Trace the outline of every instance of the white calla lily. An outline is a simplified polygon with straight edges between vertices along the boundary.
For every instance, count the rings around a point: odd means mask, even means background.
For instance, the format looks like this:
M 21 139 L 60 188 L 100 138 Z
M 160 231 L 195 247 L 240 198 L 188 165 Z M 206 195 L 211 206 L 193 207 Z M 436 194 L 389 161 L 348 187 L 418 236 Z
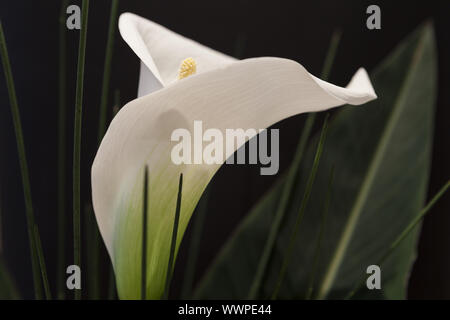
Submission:
M 130 102 L 119 111 L 107 131 L 97 153 L 92 168 L 92 193 L 94 209 L 100 230 L 113 263 L 120 298 L 139 298 L 141 277 L 142 203 L 143 175 L 145 164 L 149 168 L 147 279 L 147 297 L 160 298 L 164 289 L 176 202 L 179 174 L 183 173 L 183 190 L 178 237 L 176 246 L 177 250 L 194 209 L 205 188 L 221 164 L 174 164 L 171 159 L 171 151 L 175 144 L 170 138 L 174 129 L 185 128 L 192 132 L 194 121 L 201 120 L 205 128 L 215 128 L 224 132 L 227 128 L 258 129 L 266 128 L 279 121 L 300 113 L 320 111 L 346 104 L 358 105 L 377 98 L 365 70 L 359 69 L 346 88 L 339 87 L 316 78 L 297 62 L 280 58 L 255 58 L 238 61 L 176 34 L 157 24 L 127 12 L 121 15 L 119 23 L 120 34 L 141 60 L 141 72 L 139 84 L 139 98 Z M 181 63 L 190 56 L 196 63 L 196 74 L 180 80 L 178 74 Z M 240 147 L 242 143 L 231 150 L 226 150 L 224 160 Z

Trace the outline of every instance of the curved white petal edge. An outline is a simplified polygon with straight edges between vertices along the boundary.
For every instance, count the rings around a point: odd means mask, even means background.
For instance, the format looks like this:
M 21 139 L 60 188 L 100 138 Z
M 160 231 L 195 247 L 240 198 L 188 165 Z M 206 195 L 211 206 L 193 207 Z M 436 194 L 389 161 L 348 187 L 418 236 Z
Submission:
M 219 168 L 220 164 L 175 165 L 171 159 L 171 151 L 176 143 L 171 141 L 171 134 L 176 129 L 185 128 L 192 132 L 194 121 L 201 120 L 204 128 L 216 128 L 225 133 L 226 129 L 262 129 L 284 119 L 300 113 L 321 111 L 345 104 L 360 105 L 377 98 L 365 69 L 359 69 L 346 88 L 336 86 L 316 78 L 295 61 L 279 58 L 264 57 L 238 61 L 176 34 L 157 24 L 127 12 L 120 17 L 119 24 L 120 34 L 142 61 L 141 75 L 139 91 L 149 93 L 125 105 L 112 121 L 99 148 L 92 167 L 92 193 L 94 209 L 99 227 L 115 269 L 118 292 L 121 298 L 139 298 L 142 232 L 142 196 L 143 170 L 146 164 L 149 169 L 149 203 L 147 287 L 148 298 L 159 298 L 163 292 L 176 202 L 179 174 L 183 173 L 184 179 L 179 230 L 177 241 L 177 250 L 192 213 L 207 184 Z M 180 81 L 175 79 L 181 61 L 187 57 L 193 57 L 198 65 L 198 73 Z M 241 146 L 237 145 L 234 150 L 227 150 L 225 159 Z

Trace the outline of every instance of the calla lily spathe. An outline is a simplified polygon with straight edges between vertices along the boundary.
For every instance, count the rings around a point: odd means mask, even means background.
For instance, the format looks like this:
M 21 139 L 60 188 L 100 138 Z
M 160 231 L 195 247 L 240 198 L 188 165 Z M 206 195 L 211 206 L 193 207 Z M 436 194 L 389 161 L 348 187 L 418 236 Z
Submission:
M 179 175 L 183 173 L 184 180 L 177 248 L 197 203 L 208 183 L 219 168 L 220 164 L 209 165 L 205 164 L 175 165 L 171 160 L 171 150 L 175 144 L 170 140 L 173 130 L 180 128 L 192 129 L 195 120 L 202 120 L 204 128 L 215 128 L 224 132 L 228 128 L 259 129 L 266 128 L 279 121 L 300 113 L 320 111 L 346 104 L 358 105 L 377 98 L 365 70 L 359 69 L 345 89 L 318 79 L 296 62 L 287 59 L 267 57 L 247 59 L 239 61 L 183 37 L 157 24 L 130 13 L 124 13 L 119 20 L 119 27 L 122 37 L 141 60 L 141 68 L 138 93 L 139 97 L 125 105 L 112 121 L 99 148 L 92 167 L 92 198 L 97 221 L 115 270 L 118 292 L 121 299 L 140 298 L 143 176 L 145 164 L 149 169 L 148 206 L 149 210 L 147 266 L 147 297 L 160 298 L 164 290 L 176 201 Z M 191 56 L 197 65 L 196 74 L 180 80 L 178 74 L 181 62 Z M 241 146 L 237 145 L 235 150 L 227 150 L 225 159 Z

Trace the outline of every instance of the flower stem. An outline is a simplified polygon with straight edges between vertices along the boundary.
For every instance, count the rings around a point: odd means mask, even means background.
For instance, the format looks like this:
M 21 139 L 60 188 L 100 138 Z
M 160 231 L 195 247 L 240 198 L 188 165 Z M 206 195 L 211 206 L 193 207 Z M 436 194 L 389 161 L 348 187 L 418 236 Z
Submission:
M 82 118 L 83 87 L 84 83 L 85 52 L 86 48 L 89 0 L 83 0 L 82 5 L 82 19 L 78 55 L 77 80 L 75 105 L 74 136 L 73 169 L 73 216 L 74 250 L 74 264 L 81 268 L 81 228 L 80 213 L 81 209 L 80 198 L 80 182 L 81 140 Z M 77 289 L 75 291 L 75 300 L 81 300 L 81 291 Z
M 18 152 L 19 163 L 20 167 L 24 194 L 27 223 L 27 228 L 29 241 L 33 275 L 34 287 L 35 295 L 36 299 L 43 299 L 42 284 L 40 280 L 39 259 L 34 234 L 35 220 L 32 203 L 31 189 L 30 184 L 24 141 L 19 109 L 15 89 L 5 38 L 2 25 L 0 20 L 0 52 L 4 71 L 8 90 L 15 133 Z
M 183 179 L 183 175 L 181 172 L 179 180 L 179 186 L 177 198 L 175 217 L 174 222 L 172 236 L 168 266 L 166 276 L 165 288 L 163 296 L 164 299 L 167 300 L 169 296 L 169 290 L 173 268 L 175 253 L 177 238 L 178 227 L 181 208 L 182 191 Z
M 57 234 L 57 298 L 64 301 L 65 295 L 65 245 L 66 223 L 66 177 L 65 173 L 66 169 L 66 111 L 67 107 L 66 102 L 67 83 L 66 76 L 66 9 L 69 4 L 69 0 L 63 0 L 61 7 L 59 21 L 60 25 L 59 36 L 59 98 L 58 127 L 58 157 L 57 161 L 58 165 L 57 199 L 57 206 L 58 210 L 57 223 L 58 227 Z

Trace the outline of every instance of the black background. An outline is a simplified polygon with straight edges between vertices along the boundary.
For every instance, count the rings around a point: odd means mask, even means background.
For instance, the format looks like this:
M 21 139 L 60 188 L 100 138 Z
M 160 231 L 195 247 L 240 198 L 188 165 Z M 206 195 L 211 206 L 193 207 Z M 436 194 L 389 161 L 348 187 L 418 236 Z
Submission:
M 200 0 L 185 1 L 161 0 L 121 0 L 119 12 L 130 11 L 155 21 L 181 34 L 227 54 L 243 58 L 258 56 L 278 56 L 296 60 L 314 74 L 319 75 L 333 30 L 341 28 L 343 35 L 329 81 L 344 86 L 358 67 L 363 66 L 370 71 L 394 48 L 396 44 L 424 20 L 432 18 L 435 25 L 439 59 L 439 88 L 429 198 L 450 178 L 450 95 L 448 91 L 450 83 L 450 1 L 393 1 L 331 0 L 301 1 L 232 0 L 222 1 Z M 7 40 L 21 113 L 33 195 L 33 204 L 41 232 L 50 280 L 54 286 L 56 270 L 56 162 L 58 99 L 58 42 L 60 1 L 0 1 L 0 14 Z M 21 290 L 27 299 L 33 295 L 23 196 L 14 133 L 3 71 L 0 80 L 0 180 L 3 215 L 3 252 Z M 277 177 L 259 176 L 259 168 L 251 166 L 223 166 L 213 180 L 208 215 L 201 248 L 197 279 L 203 272 L 241 218 L 274 181 Z M 450 197 L 448 193 L 435 207 L 425 221 L 419 245 L 419 255 L 413 270 L 409 291 L 409 298 L 450 298 Z M 106 0 L 91 1 L 89 15 L 83 123 L 82 170 L 82 204 L 90 203 L 90 166 L 96 151 L 98 114 L 110 3 Z M 116 32 L 116 43 L 113 60 L 111 92 L 119 88 L 123 104 L 135 98 L 137 88 L 139 61 Z M 71 187 L 71 158 L 73 111 L 75 91 L 76 65 L 79 31 L 68 31 L 68 57 L 67 178 L 67 196 L 70 201 Z M 290 162 L 301 130 L 303 117 L 297 116 L 275 125 L 280 129 L 280 162 L 282 172 Z M 172 293 L 176 297 L 182 277 L 190 235 L 189 227 L 177 261 Z M 382 30 L 369 31 L 366 27 L 366 7 L 371 4 L 379 4 L 382 12 Z M 67 264 L 71 264 L 71 224 L 67 225 Z M 67 205 L 67 221 L 71 221 L 71 201 Z M 70 2 L 81 6 L 81 0 Z

